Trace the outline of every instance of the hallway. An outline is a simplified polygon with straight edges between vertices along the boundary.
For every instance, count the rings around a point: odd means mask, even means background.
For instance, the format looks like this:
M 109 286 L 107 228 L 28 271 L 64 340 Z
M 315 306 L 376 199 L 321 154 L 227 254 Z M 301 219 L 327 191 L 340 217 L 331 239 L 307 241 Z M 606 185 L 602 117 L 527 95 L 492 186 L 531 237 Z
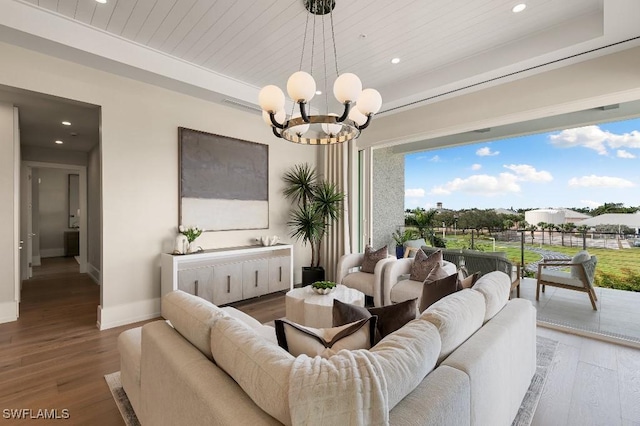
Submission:
M 124 326 L 100 332 L 96 326 L 97 307 L 99 303 L 100 289 L 87 275 L 77 273 L 77 262 L 72 258 L 53 258 L 43 264 L 48 274 L 37 277 L 23 283 L 22 300 L 18 322 L 0 324 L 0 409 L 32 409 L 36 414 L 38 409 L 69 410 L 71 424 L 122 425 L 122 421 L 104 379 L 104 374 L 119 370 L 119 357 L 117 349 L 117 336 L 124 330 L 137 325 Z M 12 420 L 11 424 L 31 424 L 33 420 Z

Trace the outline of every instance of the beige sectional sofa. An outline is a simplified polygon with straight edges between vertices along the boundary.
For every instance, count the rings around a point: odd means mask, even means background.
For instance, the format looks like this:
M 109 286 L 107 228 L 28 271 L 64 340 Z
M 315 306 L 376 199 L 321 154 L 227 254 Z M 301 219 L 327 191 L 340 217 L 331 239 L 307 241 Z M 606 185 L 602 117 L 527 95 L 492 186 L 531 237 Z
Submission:
M 292 356 L 277 345 L 273 329 L 232 308 L 219 308 L 199 298 L 178 291 L 166 295 L 162 302 L 162 314 L 167 321 L 158 321 L 122 333 L 118 341 L 121 357 L 121 375 L 123 386 L 142 425 L 188 425 L 333 424 L 451 425 L 510 425 L 515 416 L 536 369 L 535 310 L 529 301 L 521 299 L 508 300 L 511 281 L 505 273 L 495 272 L 483 276 L 472 289 L 462 290 L 435 303 L 417 318 L 385 338 L 369 350 L 342 351 L 328 359 Z M 369 371 L 350 369 L 358 358 L 367 360 Z

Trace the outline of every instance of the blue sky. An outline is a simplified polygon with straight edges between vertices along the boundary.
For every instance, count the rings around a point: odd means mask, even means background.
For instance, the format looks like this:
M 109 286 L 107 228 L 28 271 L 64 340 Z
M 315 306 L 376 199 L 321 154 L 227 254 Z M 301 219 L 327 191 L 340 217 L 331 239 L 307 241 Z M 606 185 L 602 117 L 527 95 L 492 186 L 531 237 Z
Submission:
M 627 206 L 640 206 L 640 118 L 618 122 L 608 123 L 457 147 L 409 154 L 405 156 L 405 208 L 423 207 L 427 209 L 435 207 L 437 202 L 443 202 L 443 207 L 456 210 L 467 208 L 495 208 L 596 207 L 604 203 L 623 203 Z

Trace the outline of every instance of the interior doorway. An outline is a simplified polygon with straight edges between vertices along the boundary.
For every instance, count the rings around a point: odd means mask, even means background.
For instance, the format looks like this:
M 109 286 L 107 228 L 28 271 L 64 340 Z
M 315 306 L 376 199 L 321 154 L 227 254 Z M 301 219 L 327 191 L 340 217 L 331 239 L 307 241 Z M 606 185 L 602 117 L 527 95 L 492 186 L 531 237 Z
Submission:
M 23 304 L 22 296 L 29 295 L 30 300 L 39 300 L 55 287 L 61 290 L 59 303 L 73 303 L 74 294 L 81 292 L 91 297 L 86 303 L 95 304 L 93 324 L 97 324 L 97 308 L 100 304 L 102 251 L 101 194 L 100 106 L 0 85 L 0 102 L 11 105 L 19 112 L 19 121 L 14 127 L 19 140 L 14 168 L 16 185 L 14 191 L 17 219 L 14 229 L 20 247 L 16 246 L 15 293 L 17 317 L 21 310 L 30 308 Z M 70 291 L 63 291 L 67 284 Z
M 67 271 L 75 270 L 76 273 L 87 273 L 87 172 L 85 166 L 28 161 L 23 161 L 21 176 L 21 239 L 23 243 L 21 254 L 21 277 L 23 281 L 30 279 L 37 273 L 41 277 L 51 270 L 56 272 L 63 263 Z M 70 262 L 64 262 L 65 258 Z

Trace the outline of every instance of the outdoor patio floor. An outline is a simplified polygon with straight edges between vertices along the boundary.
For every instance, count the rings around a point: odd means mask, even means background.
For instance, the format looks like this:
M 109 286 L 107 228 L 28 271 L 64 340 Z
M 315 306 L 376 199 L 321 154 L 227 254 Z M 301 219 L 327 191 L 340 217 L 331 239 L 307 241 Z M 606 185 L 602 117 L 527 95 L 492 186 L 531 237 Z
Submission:
M 524 278 L 520 286 L 520 297 L 530 300 L 537 309 L 537 320 L 543 322 L 609 336 L 634 342 L 640 345 L 640 292 L 633 292 L 596 287 L 597 303 L 598 310 L 593 310 L 587 294 L 583 292 L 547 286 L 545 293 L 540 292 L 540 301 L 535 301 L 536 285 L 536 280 L 531 278 Z M 515 289 L 511 296 L 515 298 Z

